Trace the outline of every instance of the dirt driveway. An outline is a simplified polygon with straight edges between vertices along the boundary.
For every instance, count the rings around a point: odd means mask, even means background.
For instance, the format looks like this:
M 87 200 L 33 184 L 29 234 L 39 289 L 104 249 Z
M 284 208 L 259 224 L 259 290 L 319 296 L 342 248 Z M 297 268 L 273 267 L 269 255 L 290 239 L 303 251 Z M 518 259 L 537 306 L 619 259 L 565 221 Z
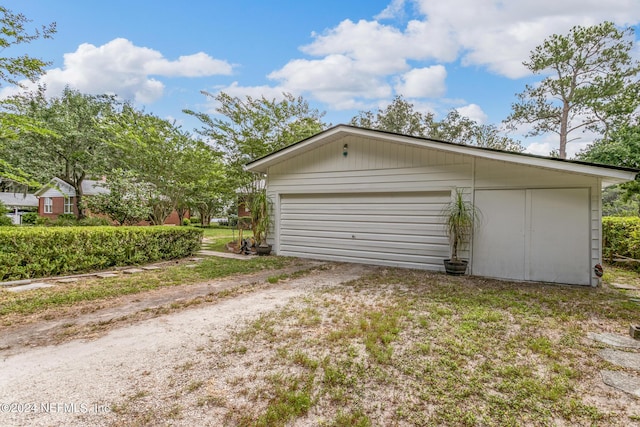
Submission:
M 171 396 L 163 396 L 183 376 L 188 375 L 193 388 L 200 385 L 191 372 L 198 363 L 217 359 L 217 353 L 226 350 L 220 346 L 231 331 L 262 313 L 279 309 L 291 299 L 319 286 L 331 286 L 360 277 L 370 267 L 345 264 L 330 264 L 303 277 L 269 284 L 259 275 L 250 275 L 182 288 L 178 287 L 131 297 L 98 311 L 68 320 L 35 323 L 16 329 L 2 330 L 0 345 L 0 426 L 121 425 L 116 402 L 125 402 L 133 396 L 152 398 L 159 405 L 168 405 Z M 238 286 L 246 286 L 251 290 L 226 298 L 193 306 L 153 318 L 136 317 L 171 301 L 185 300 Z M 176 425 L 219 425 L 222 421 L 209 411 L 206 419 L 199 419 L 196 413 L 169 424 Z M 55 345 L 45 345 L 65 327 L 74 329 L 82 337 Z M 207 371 L 206 376 L 214 375 L 222 378 L 244 368 L 240 366 L 220 366 L 218 372 Z M 321 266 L 311 262 L 304 267 Z M 92 330 L 98 330 L 96 337 Z

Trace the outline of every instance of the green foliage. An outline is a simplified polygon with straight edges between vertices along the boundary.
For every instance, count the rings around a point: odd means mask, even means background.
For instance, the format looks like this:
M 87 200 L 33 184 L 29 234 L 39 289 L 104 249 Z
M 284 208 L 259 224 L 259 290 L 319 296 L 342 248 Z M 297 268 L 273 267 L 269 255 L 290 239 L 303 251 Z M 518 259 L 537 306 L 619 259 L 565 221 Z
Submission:
M 185 217 L 182 221 L 182 225 L 184 226 L 188 226 L 192 224 L 191 223 L 190 219 L 186 218 Z
M 297 98 L 290 94 L 284 93 L 281 101 L 264 97 L 256 99 L 249 96 L 243 99 L 231 96 L 223 92 L 215 95 L 203 91 L 203 94 L 214 99 L 219 105 L 216 109 L 216 116 L 187 110 L 184 112 L 198 118 L 205 126 L 198 132 L 211 141 L 218 151 L 225 153 L 228 169 L 226 173 L 231 181 L 228 187 L 233 191 L 242 188 L 246 194 L 252 194 L 256 188 L 252 184 L 256 179 L 252 173 L 244 170 L 244 164 L 322 131 L 326 126 L 321 120 L 323 113 L 309 107 L 308 102 L 301 97 Z
M 603 258 L 607 260 L 612 260 L 617 255 L 636 259 L 640 259 L 640 217 L 603 217 L 602 221 L 603 245 Z
M 99 217 L 86 217 L 82 219 L 77 221 L 77 225 L 80 226 L 110 226 L 113 224 L 108 219 Z
M 148 218 L 151 212 L 148 201 L 151 190 L 151 185 L 144 182 L 139 182 L 136 174 L 131 171 L 125 171 L 121 169 L 114 169 L 108 176 L 106 182 L 102 185 L 110 191 L 107 193 L 100 193 L 86 199 L 86 204 L 90 211 L 95 213 L 104 214 L 120 225 L 133 225 Z
M 87 95 L 66 87 L 61 96 L 52 98 L 46 96 L 43 87 L 36 92 L 13 96 L 5 102 L 5 106 L 10 112 L 24 117 L 37 124 L 35 128 L 26 128 L 20 125 L 16 131 L 21 136 L 11 143 L 10 162 L 23 170 L 33 171 L 35 179 L 41 182 L 48 182 L 54 176 L 60 178 L 75 189 L 79 219 L 85 217 L 82 182 L 90 176 L 99 175 L 110 168 L 110 157 L 106 141 L 112 136 L 107 125 L 122 105 L 115 96 L 105 95 Z
M 4 6 L 0 6 L 0 49 L 3 51 L 8 48 L 23 44 L 27 44 L 40 38 L 50 39 L 56 31 L 56 24 L 52 23 L 39 29 L 35 29 L 31 32 L 28 32 L 24 25 L 30 22 L 22 13 L 15 14 Z M 45 67 L 51 63 L 25 54 L 21 56 L 0 58 L 0 80 L 12 84 L 20 85 L 20 78 L 25 78 L 32 81 L 45 72 Z
M 590 162 L 640 169 L 640 125 L 631 123 L 625 123 L 617 127 L 604 138 L 589 145 L 583 152 L 579 153 L 578 157 L 582 160 Z M 636 176 L 636 180 L 622 184 L 612 191 L 619 196 L 619 200 L 615 201 L 617 209 L 612 213 L 606 214 L 618 214 L 614 212 L 621 210 L 628 211 L 628 206 L 635 206 L 635 211 L 630 215 L 636 215 L 640 210 L 640 178 Z
M 114 136 L 109 143 L 119 166 L 134 173 L 138 182 L 148 183 L 150 187 L 146 199 L 150 209 L 149 218 L 155 225 L 161 225 L 175 208 L 181 217 L 190 206 L 207 211 L 206 207 L 216 203 L 228 189 L 225 183 L 220 160 L 221 155 L 202 141 L 195 138 L 170 121 L 134 109 L 130 106 L 125 106 L 121 115 L 110 124 Z
M 265 188 L 252 195 L 251 199 L 251 228 L 258 244 L 266 244 L 268 235 L 272 225 L 272 204 L 266 193 Z
M 62 228 L 26 227 L 12 229 L 0 230 L 0 280 L 20 279 L 83 272 L 123 265 L 132 265 L 183 257 L 193 254 L 199 249 L 203 230 L 183 227 L 66 227 Z
M 449 237 L 451 246 L 451 257 L 452 261 L 458 261 L 458 251 L 462 245 L 468 242 L 473 231 L 473 227 L 480 214 L 478 209 L 470 202 L 465 200 L 463 189 L 457 188 L 453 196 L 453 200 L 446 206 L 443 213 L 446 223 L 446 232 Z
M 8 213 L 8 209 L 6 207 L 3 202 L 0 201 L 0 226 L 12 226 L 13 224 L 11 218 L 9 218 L 6 214 Z
M 631 194 L 622 186 L 628 186 L 626 184 L 607 187 L 603 190 L 602 197 L 602 216 L 615 216 L 619 217 L 636 216 L 640 214 L 640 194 L 636 193 Z
M 451 110 L 443 120 L 439 122 L 434 120 L 433 113 L 424 114 L 414 110 L 414 106 L 401 96 L 397 96 L 385 109 L 379 109 L 375 114 L 371 111 L 362 111 L 351 119 L 351 124 L 356 126 L 408 135 L 431 138 L 455 143 L 502 150 L 520 152 L 524 151 L 524 147 L 518 142 L 502 134 L 496 126 L 479 124 L 473 120 L 463 116 L 456 110 Z
M 360 111 L 356 116 L 351 119 L 350 124 L 361 127 L 380 130 L 414 136 L 427 136 L 432 134 L 434 122 L 432 113 L 424 114 L 414 110 L 414 106 L 399 95 L 384 109 L 379 109 L 375 114 L 371 111 Z
M 70 227 L 78 225 L 78 220 L 74 214 L 60 214 L 55 220 L 50 222 L 48 225 L 52 226 L 61 227 Z
M 618 30 L 612 22 L 606 22 L 590 27 L 574 26 L 567 35 L 553 35 L 532 51 L 529 60 L 523 64 L 534 74 L 552 74 L 538 83 L 526 86 L 525 90 L 517 95 L 518 101 L 512 105 L 512 114 L 505 120 L 514 130 L 517 125 L 526 124 L 534 125 L 526 136 L 534 136 L 551 132 L 559 135 L 559 158 L 566 158 L 566 146 L 569 134 L 578 130 L 589 130 L 606 135 L 611 128 L 628 120 L 640 104 L 640 84 L 636 77 L 640 69 L 640 64 L 630 55 L 633 48 L 633 28 Z
M 38 214 L 35 212 L 27 212 L 22 215 L 22 224 L 25 225 L 35 225 L 38 218 Z
M 36 218 L 35 225 L 40 226 L 47 226 L 51 224 L 51 219 L 47 217 L 43 217 L 39 216 Z

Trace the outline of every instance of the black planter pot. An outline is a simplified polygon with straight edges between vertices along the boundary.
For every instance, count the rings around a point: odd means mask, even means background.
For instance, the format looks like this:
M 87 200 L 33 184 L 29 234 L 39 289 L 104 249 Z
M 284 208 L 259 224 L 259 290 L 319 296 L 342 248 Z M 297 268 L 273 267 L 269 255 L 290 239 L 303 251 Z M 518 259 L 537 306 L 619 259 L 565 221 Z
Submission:
M 467 260 L 463 260 L 453 261 L 449 259 L 445 259 L 444 262 L 445 269 L 447 274 L 452 275 L 458 276 L 463 275 L 466 273 L 468 262 Z
M 272 245 L 261 244 L 261 245 L 256 246 L 256 253 L 260 256 L 265 256 L 270 254 L 272 249 Z

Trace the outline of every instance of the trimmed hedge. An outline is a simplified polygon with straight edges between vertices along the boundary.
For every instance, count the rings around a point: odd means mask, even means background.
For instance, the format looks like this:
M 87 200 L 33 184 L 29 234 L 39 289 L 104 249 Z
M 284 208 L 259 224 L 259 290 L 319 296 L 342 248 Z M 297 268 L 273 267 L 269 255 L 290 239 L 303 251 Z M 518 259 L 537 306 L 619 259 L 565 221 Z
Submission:
M 602 217 L 603 243 L 603 259 L 610 262 L 615 256 L 615 254 L 636 259 L 640 259 L 640 217 Z
M 61 228 L 33 227 L 0 229 L 0 281 L 78 273 L 103 269 L 117 266 L 134 265 L 189 256 L 199 250 L 203 231 L 194 228 L 157 226 L 149 227 L 137 227 L 65 227 Z

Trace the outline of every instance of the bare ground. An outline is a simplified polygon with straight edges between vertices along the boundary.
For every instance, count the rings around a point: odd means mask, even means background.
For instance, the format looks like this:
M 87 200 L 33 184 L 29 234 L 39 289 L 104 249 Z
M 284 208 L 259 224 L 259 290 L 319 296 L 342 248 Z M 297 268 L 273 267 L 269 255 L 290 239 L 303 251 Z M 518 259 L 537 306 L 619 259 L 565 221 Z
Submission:
M 41 320 L 3 330 L 0 334 L 0 406 L 0 426 L 19 426 L 122 425 L 113 403 L 151 395 L 161 411 L 170 413 L 172 399 L 164 394 L 195 366 L 216 361 L 216 352 L 224 351 L 219 346 L 234 328 L 263 313 L 281 307 L 291 299 L 319 286 L 330 286 L 360 277 L 369 267 L 344 264 L 327 267 L 319 269 L 304 277 L 284 281 L 271 285 L 265 282 L 267 273 L 241 276 L 195 285 L 174 287 L 117 299 L 87 313 L 49 320 Z M 187 417 L 192 421 L 182 425 L 220 425 L 223 420 L 208 410 L 204 419 L 197 411 Z M 215 374 L 222 380 L 242 366 L 220 366 Z M 234 289 L 233 298 L 215 298 L 216 293 Z M 297 269 L 313 267 L 320 263 L 307 262 Z M 188 304 L 195 299 L 201 299 L 198 305 Z
M 132 425 L 214 426 L 237 423 L 243 412 L 255 411 L 260 400 L 249 393 L 259 393 L 275 359 L 280 357 L 281 342 L 269 342 L 268 325 L 263 325 L 261 339 L 253 338 L 251 349 L 233 348 L 239 341 L 229 337 L 246 329 L 253 319 L 278 312 L 293 301 L 301 315 L 312 317 L 298 319 L 301 324 L 314 324 L 307 333 L 324 334 L 334 326 L 327 314 L 340 305 L 350 311 L 371 311 L 390 295 L 407 291 L 404 285 L 393 282 L 361 292 L 346 291 L 313 298 L 313 291 L 323 287 L 334 287 L 370 274 L 383 277 L 385 269 L 371 266 L 305 261 L 280 273 L 311 269 L 307 275 L 270 284 L 265 279 L 279 273 L 274 271 L 233 277 L 194 285 L 171 287 L 102 302 L 75 306 L 73 312 L 48 318 L 40 314 L 28 322 L 0 330 L 0 426 L 111 426 Z M 577 358 L 588 377 L 579 387 L 585 402 L 621 417 L 605 418 L 599 425 L 630 425 L 639 420 L 640 403 L 638 399 L 605 386 L 597 375 L 602 363 L 590 352 Z M 383 379 L 384 388 L 369 383 L 356 387 L 363 405 L 373 402 L 381 406 L 373 412 L 373 425 L 415 425 L 424 420 L 410 418 L 398 424 L 392 409 L 404 405 L 419 407 L 426 415 L 438 409 L 406 393 L 401 384 L 411 379 L 400 376 Z M 295 426 L 318 425 L 335 416 L 336 404 L 322 399 L 307 415 L 292 422 Z M 289 347 L 320 361 L 328 349 L 303 348 L 307 342 L 294 334 L 276 335 L 277 339 L 290 340 Z M 620 324 L 599 318 L 596 323 L 584 326 L 590 330 L 619 332 Z M 478 296 L 485 290 L 478 279 L 460 278 L 451 284 L 478 286 Z M 427 330 L 407 330 L 407 343 L 418 343 Z M 316 324 L 304 298 L 310 306 L 321 307 L 322 322 Z M 535 331 L 555 342 L 564 338 L 552 336 L 553 328 Z M 398 356 L 416 358 L 408 346 L 398 351 Z M 555 425 L 572 425 L 564 420 L 557 419 Z M 531 420 L 523 424 L 543 425 Z M 464 423 L 459 419 L 449 424 L 456 425 Z M 443 275 L 437 280 L 448 281 Z

